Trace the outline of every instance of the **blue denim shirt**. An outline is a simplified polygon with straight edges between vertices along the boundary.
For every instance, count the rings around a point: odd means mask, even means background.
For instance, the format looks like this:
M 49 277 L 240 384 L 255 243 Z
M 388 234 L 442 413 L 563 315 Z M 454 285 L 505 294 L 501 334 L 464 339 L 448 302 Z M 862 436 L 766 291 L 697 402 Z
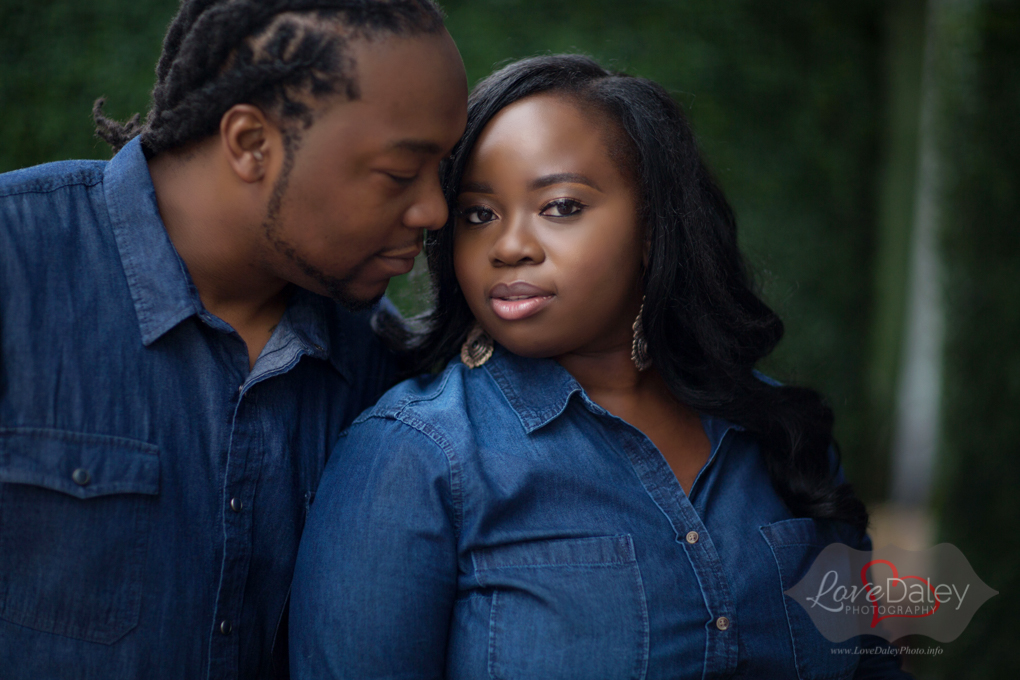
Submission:
M 831 647 L 855 648 L 859 639 L 833 646 L 820 635 L 803 609 L 782 592 L 799 581 L 815 555 L 830 541 L 855 542 L 849 527 L 791 516 L 773 488 L 754 439 L 732 424 L 708 416 L 701 419 L 711 443 L 711 456 L 686 496 L 667 463 L 647 437 L 590 400 L 578 383 L 556 361 L 523 359 L 498 348 L 492 360 L 472 371 L 456 360 L 439 377 L 405 382 L 390 391 L 343 435 L 326 467 L 300 548 L 291 601 L 291 668 L 296 678 L 613 679 L 636 678 L 795 678 L 817 680 L 857 677 L 902 677 L 895 657 L 832 653 Z
M 111 161 L 51 164 L 0 175 L 0 675 L 5 678 L 250 678 L 270 676 L 272 646 L 286 603 L 299 534 L 327 455 L 339 432 L 378 397 L 392 373 L 389 359 L 374 338 L 365 314 L 349 314 L 325 298 L 298 290 L 252 370 L 244 342 L 227 324 L 206 311 L 161 222 L 145 159 L 136 139 Z

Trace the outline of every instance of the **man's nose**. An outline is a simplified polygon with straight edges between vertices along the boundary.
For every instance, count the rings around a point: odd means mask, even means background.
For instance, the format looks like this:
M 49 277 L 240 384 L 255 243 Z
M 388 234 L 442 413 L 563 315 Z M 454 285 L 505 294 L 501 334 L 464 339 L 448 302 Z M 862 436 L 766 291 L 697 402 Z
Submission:
M 449 211 L 437 173 L 424 182 L 416 199 L 404 214 L 404 224 L 410 228 L 436 230 L 444 226 L 449 215 Z

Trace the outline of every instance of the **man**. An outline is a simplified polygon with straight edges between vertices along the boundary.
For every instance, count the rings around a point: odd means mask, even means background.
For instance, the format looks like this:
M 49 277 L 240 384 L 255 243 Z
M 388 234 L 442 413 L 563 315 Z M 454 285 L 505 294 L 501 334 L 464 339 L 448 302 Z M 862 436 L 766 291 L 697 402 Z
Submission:
M 431 0 L 185 0 L 166 37 L 148 118 L 119 125 L 96 112 L 99 133 L 121 149 L 111 162 L 58 162 L 0 176 L 0 667 L 3 678 L 254 678 L 286 673 L 279 666 L 282 622 L 299 534 L 328 451 L 338 433 L 386 387 L 393 374 L 389 359 L 370 330 L 368 315 L 392 276 L 409 271 L 425 230 L 439 228 L 448 217 L 437 171 L 465 126 L 467 85 L 459 55 Z

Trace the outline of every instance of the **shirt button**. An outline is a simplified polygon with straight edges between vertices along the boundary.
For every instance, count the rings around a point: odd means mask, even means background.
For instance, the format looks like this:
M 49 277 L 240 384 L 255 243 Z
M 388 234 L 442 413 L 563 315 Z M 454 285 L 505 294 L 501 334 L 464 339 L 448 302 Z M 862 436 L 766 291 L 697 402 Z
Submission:
M 243 503 L 236 497 L 231 499 L 229 504 L 231 509 L 235 512 L 240 512 L 243 508 Z
M 77 484 L 81 486 L 85 486 L 90 483 L 91 478 L 90 473 L 86 470 L 82 468 L 78 468 L 73 471 L 72 476 L 72 480 Z
M 224 635 L 229 635 L 232 630 L 231 622 L 224 620 L 220 623 L 219 628 L 220 632 Z
M 723 616 L 718 618 L 715 623 L 717 628 L 721 631 L 725 631 L 730 627 L 730 622 L 727 617 Z
M 313 346 L 317 351 L 321 353 L 325 352 L 325 350 L 323 346 L 317 344 Z
M 695 544 L 699 539 L 699 534 L 695 531 L 691 531 L 686 534 L 686 541 L 690 544 Z

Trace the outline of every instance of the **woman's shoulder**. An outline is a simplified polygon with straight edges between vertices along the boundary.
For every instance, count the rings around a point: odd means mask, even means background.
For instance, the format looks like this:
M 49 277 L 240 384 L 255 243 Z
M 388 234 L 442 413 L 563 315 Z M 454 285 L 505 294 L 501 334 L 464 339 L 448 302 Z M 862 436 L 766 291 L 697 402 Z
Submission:
M 435 374 L 425 374 L 404 380 L 391 388 L 381 396 L 376 404 L 364 412 L 355 422 L 375 416 L 393 416 L 409 410 L 426 410 L 454 406 L 448 402 L 457 400 L 457 383 L 462 381 L 460 368 L 464 368 L 463 364 L 452 362 L 442 372 Z
M 363 427 L 374 421 L 383 420 L 398 421 L 414 429 L 441 434 L 455 434 L 473 425 L 473 419 L 467 416 L 473 405 L 482 402 L 491 407 L 485 410 L 489 419 L 499 419 L 500 411 L 497 405 L 498 388 L 486 371 L 469 368 L 455 359 L 440 373 L 423 375 L 403 381 L 386 392 L 375 405 L 361 414 L 352 424 L 351 429 Z
M 463 421 L 464 406 L 463 365 L 452 364 L 439 374 L 427 374 L 403 381 L 388 390 L 375 405 L 362 412 L 340 436 L 334 448 L 322 483 L 347 484 L 343 480 L 353 474 L 351 470 L 374 470 L 386 478 L 385 470 L 418 468 L 418 478 L 448 475 L 453 460 L 460 457 L 460 450 L 469 433 L 457 428 L 456 424 Z

